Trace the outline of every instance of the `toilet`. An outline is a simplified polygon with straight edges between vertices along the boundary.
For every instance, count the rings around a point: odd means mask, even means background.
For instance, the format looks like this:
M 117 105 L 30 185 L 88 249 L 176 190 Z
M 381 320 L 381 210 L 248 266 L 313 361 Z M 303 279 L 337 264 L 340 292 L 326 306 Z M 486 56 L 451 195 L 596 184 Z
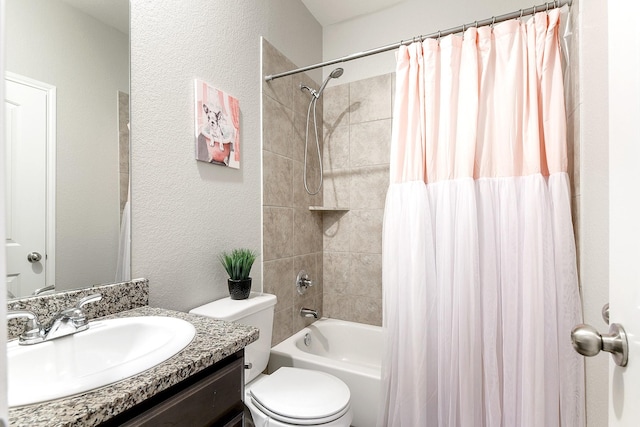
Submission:
M 343 381 L 332 375 L 322 372 L 297 368 L 283 367 L 268 376 L 262 373 L 267 366 L 270 353 L 276 297 L 270 294 L 252 293 L 248 299 L 240 300 L 233 300 L 227 297 L 193 309 L 190 313 L 253 326 L 260 329 L 260 338 L 245 348 L 245 384 L 244 402 L 249 409 L 256 427 L 320 426 L 325 427 L 349 427 L 353 417 L 350 405 L 350 390 Z

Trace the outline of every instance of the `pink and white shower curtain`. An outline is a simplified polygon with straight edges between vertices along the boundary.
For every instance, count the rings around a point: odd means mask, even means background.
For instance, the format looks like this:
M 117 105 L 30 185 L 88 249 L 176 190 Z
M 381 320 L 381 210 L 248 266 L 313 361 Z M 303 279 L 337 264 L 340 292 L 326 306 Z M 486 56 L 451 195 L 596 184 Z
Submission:
M 523 22 L 514 19 L 492 27 L 468 28 L 464 34 L 400 47 L 397 60 L 390 185 L 386 202 L 383 235 L 383 325 L 385 329 L 385 350 L 383 358 L 383 404 L 378 425 L 393 427 L 439 426 L 448 427 L 585 426 L 583 360 L 571 347 L 570 330 L 582 320 L 570 204 L 565 115 L 558 31 L 560 11 L 554 10 Z

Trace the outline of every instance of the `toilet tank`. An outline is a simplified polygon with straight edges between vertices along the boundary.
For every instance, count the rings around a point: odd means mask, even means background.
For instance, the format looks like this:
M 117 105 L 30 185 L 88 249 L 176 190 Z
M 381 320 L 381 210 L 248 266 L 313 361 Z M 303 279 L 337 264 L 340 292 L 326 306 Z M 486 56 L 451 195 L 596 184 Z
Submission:
M 190 313 L 207 316 L 215 319 L 235 322 L 256 327 L 261 331 L 258 340 L 249 345 L 245 349 L 245 364 L 251 364 L 252 368 L 245 370 L 245 383 L 249 382 L 267 368 L 271 346 L 274 311 L 277 299 L 275 295 L 251 292 L 249 299 L 239 300 L 233 300 L 229 297 L 214 301 L 191 310 Z

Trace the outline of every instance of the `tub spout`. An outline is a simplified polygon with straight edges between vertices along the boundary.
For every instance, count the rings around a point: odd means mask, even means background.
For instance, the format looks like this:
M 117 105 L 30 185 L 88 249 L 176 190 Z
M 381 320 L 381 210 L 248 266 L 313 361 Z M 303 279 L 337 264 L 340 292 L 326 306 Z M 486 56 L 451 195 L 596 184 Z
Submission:
M 312 318 L 318 319 L 319 315 L 317 310 L 314 310 L 302 307 L 300 311 L 300 315 L 303 317 L 308 318 L 314 317 Z

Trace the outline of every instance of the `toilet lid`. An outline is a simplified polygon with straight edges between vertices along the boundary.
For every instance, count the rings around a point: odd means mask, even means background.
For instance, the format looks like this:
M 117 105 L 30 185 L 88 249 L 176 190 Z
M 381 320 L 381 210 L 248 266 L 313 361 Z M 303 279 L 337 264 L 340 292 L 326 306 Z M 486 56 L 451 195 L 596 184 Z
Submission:
M 327 373 L 297 368 L 282 367 L 250 389 L 249 393 L 254 404 L 264 413 L 282 422 L 302 425 L 307 424 L 319 424 L 332 421 L 342 416 L 349 410 L 350 396 L 350 390 L 343 381 Z

